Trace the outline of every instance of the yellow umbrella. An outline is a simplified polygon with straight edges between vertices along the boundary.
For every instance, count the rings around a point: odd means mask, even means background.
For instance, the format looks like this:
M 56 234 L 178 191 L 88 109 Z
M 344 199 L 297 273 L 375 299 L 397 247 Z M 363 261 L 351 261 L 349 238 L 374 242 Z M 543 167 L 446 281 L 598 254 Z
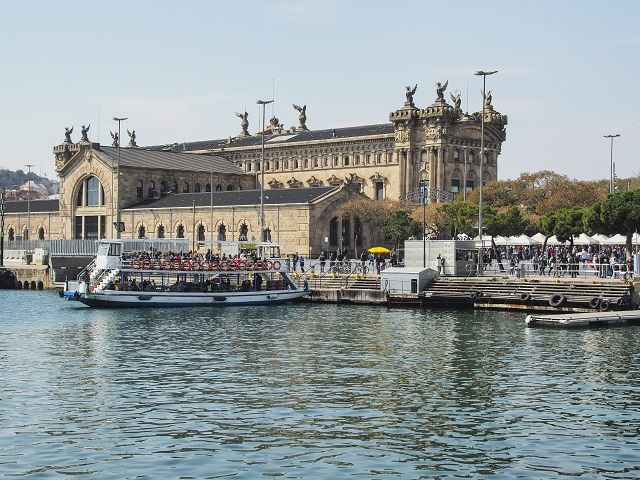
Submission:
M 377 247 L 372 247 L 368 249 L 368 252 L 373 253 L 388 253 L 392 252 L 388 249 L 384 247 L 380 246 L 375 246 Z

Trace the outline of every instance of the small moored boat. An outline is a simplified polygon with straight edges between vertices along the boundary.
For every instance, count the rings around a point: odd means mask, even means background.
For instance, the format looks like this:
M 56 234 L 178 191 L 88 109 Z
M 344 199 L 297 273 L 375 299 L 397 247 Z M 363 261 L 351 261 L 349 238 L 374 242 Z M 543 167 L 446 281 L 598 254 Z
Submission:
M 252 305 L 282 303 L 298 299 L 309 293 L 308 285 L 300 289 L 290 278 L 281 260 L 274 258 L 253 261 L 236 258 L 232 261 L 208 261 L 201 257 L 188 259 L 178 256 L 173 257 L 141 255 L 123 251 L 127 241 L 115 240 L 101 240 L 96 258 L 78 277 L 78 281 L 67 281 L 61 296 L 69 300 L 77 301 L 92 307 L 158 307 Z

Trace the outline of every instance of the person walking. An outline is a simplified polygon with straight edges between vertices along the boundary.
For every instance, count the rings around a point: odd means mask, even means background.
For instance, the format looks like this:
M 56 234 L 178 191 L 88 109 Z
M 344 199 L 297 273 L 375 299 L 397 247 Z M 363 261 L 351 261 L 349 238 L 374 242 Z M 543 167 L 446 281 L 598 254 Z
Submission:
M 323 273 L 324 273 L 326 261 L 326 257 L 325 252 L 321 252 L 321 253 L 318 259 L 320 263 L 320 272 Z

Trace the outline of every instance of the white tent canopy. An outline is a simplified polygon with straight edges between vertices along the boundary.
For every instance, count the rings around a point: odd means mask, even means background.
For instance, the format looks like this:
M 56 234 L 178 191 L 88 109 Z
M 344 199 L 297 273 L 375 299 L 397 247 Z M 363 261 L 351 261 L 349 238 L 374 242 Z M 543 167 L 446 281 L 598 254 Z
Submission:
M 556 235 L 552 235 L 554 236 L 549 237 L 547 241 L 547 245 L 552 246 L 558 246 L 565 245 L 557 239 Z
M 600 243 L 606 243 L 607 240 L 608 242 L 608 237 L 605 235 L 599 233 L 592 236 L 593 239 L 598 241 Z
M 543 244 L 546 239 L 546 236 L 543 234 L 539 232 L 532 236 L 531 239 L 536 241 L 540 243 L 541 244 Z
M 632 245 L 640 245 L 640 233 L 636 232 L 635 232 L 632 237 Z
M 600 243 L 599 241 L 589 236 L 585 233 L 582 233 L 578 236 L 573 238 L 573 244 L 581 246 L 596 245 Z
M 617 234 L 612 237 L 611 237 L 606 241 L 601 243 L 608 245 L 622 245 L 626 244 L 626 236 L 619 234 Z
M 495 238 L 494 236 L 494 242 L 497 244 L 495 245 L 504 246 L 508 245 L 508 238 L 507 238 L 503 236 L 496 236 Z

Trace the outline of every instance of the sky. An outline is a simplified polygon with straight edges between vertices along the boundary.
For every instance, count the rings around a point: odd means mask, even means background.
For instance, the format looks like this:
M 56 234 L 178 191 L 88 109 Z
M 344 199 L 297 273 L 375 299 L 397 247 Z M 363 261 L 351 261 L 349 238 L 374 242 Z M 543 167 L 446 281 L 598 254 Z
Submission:
M 135 129 L 139 146 L 230 137 L 242 131 L 235 112 L 249 111 L 250 133 L 258 130 L 259 111 L 255 100 L 276 97 L 273 109 L 267 107 L 267 119 L 274 113 L 286 127 L 296 125 L 298 114 L 291 104 L 307 105 L 307 125 L 312 130 L 388 122 L 388 113 L 403 106 L 405 86 L 419 84 L 414 103 L 423 109 L 436 99 L 435 82 L 449 81 L 448 92 L 461 91 L 463 110 L 480 110 L 482 79 L 472 74 L 479 69 L 499 71 L 487 79 L 487 89 L 492 91 L 494 108 L 510 118 L 498 166 L 500 179 L 515 178 L 522 173 L 548 169 L 579 179 L 600 179 L 609 177 L 610 144 L 603 134 L 622 134 L 615 140 L 613 155 L 619 178 L 640 174 L 640 159 L 633 145 L 640 134 L 640 61 L 640 2 L 575 0 L 556 1 L 367 1 L 363 0 L 291 1 L 112 1 L 108 2 L 0 0 L 4 23 L 0 33 L 1 149 L 0 168 L 18 169 L 35 163 L 34 171 L 56 177 L 52 147 L 64 141 L 64 128 L 74 126 L 73 140 L 79 140 L 81 125 L 91 124 L 89 139 L 110 145 L 110 130 L 117 129 L 113 116 L 128 117 L 121 128 Z

